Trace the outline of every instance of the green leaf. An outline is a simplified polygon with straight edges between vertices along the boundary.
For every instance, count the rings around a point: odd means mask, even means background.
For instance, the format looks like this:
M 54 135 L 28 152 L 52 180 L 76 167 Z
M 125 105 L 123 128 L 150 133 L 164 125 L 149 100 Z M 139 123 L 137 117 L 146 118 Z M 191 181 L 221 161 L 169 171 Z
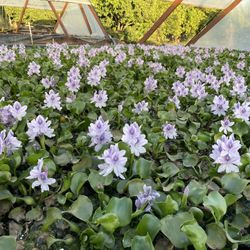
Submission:
M 88 179 L 88 177 L 86 173 L 79 172 L 74 174 L 71 180 L 71 183 L 70 188 L 72 192 L 76 195 L 78 195 L 81 189 L 84 184 Z
M 230 193 L 237 195 L 238 194 L 242 193 L 243 191 L 246 187 L 249 182 L 249 180 L 243 179 L 241 179 L 239 175 L 235 173 L 230 173 L 225 175 L 221 178 L 221 182 L 224 189 Z
M 172 177 L 176 175 L 180 170 L 179 169 L 175 164 L 171 162 L 168 162 L 162 165 L 162 169 L 163 173 L 159 174 L 157 174 L 165 178 Z
M 249 202 L 250 199 L 250 185 L 247 185 L 243 192 L 244 195 Z
M 202 220 L 204 216 L 204 214 L 202 210 L 196 207 L 191 207 L 189 210 L 189 212 L 191 212 L 196 220 L 198 221 L 202 221 Z
M 224 223 L 225 229 L 225 233 L 228 240 L 232 243 L 248 244 L 250 243 L 250 236 L 249 234 L 242 237 L 242 239 L 240 240 L 233 239 L 229 232 L 230 232 L 229 224 L 227 220 L 225 220 Z
M 250 162 L 250 153 L 246 153 L 242 155 L 241 156 L 241 166 L 245 166 L 249 164 Z M 247 172 L 246 169 L 245 171 Z
M 90 243 L 94 248 L 95 249 L 113 249 L 115 244 L 115 240 L 113 235 L 109 234 L 106 233 L 101 231 L 96 234 L 94 234 L 89 237 L 90 239 Z
M 85 170 L 89 168 L 91 168 L 92 164 L 92 158 L 89 156 L 84 156 L 81 160 L 81 161 L 73 165 L 72 168 L 73 171 L 78 171 Z
M 35 207 L 37 208 L 32 208 L 31 210 L 26 213 L 26 219 L 27 221 L 38 220 L 40 217 L 41 219 L 42 213 L 42 211 L 40 207 Z
M 226 238 L 224 230 L 219 225 L 215 223 L 211 223 L 206 226 L 207 236 L 208 236 L 207 241 L 207 245 L 212 249 L 222 249 L 225 247 L 226 243 Z
M 9 200 L 13 203 L 15 203 L 16 199 L 8 190 L 0 190 L 0 201 L 3 200 L 7 199 L 8 200 Z
M 5 171 L 10 172 L 10 166 L 7 164 L 1 163 L 0 166 L 0 171 Z
M 107 213 L 100 217 L 95 221 L 97 224 L 101 224 L 105 230 L 106 230 L 111 233 L 113 233 L 117 227 L 118 228 L 120 225 L 119 220 L 116 214 L 111 213 Z
M 54 207 L 49 207 L 47 211 L 47 215 L 44 221 L 43 222 L 43 229 L 44 231 L 48 231 L 49 227 L 55 222 L 58 220 L 62 219 L 62 215 L 60 210 L 58 208 Z
M 4 184 L 10 181 L 11 181 L 11 173 L 8 171 L 0 171 L 0 184 Z
M 223 196 L 217 191 L 213 191 L 209 193 L 208 196 L 204 197 L 204 200 L 203 205 L 208 208 L 211 212 L 217 223 L 218 222 L 219 222 L 222 217 L 226 214 L 227 209 L 227 205 L 225 200 Z
M 112 174 L 111 174 L 107 176 L 102 176 L 95 170 L 91 170 L 91 172 L 88 178 L 91 188 L 97 192 L 99 192 L 103 190 L 104 186 L 107 186 L 111 184 L 113 179 L 113 178 Z
M 0 249 L 7 250 L 7 249 L 10 250 L 16 250 L 17 246 L 15 237 L 13 236 L 1 236 L 0 239 Z
M 74 243 L 74 238 L 70 235 L 68 235 L 64 238 L 66 239 L 57 239 L 52 236 L 48 236 L 46 240 L 48 248 L 50 248 L 53 244 L 57 242 L 61 242 L 67 245 L 72 245 L 73 241 Z
M 199 160 L 198 156 L 194 154 L 190 154 L 187 153 L 184 155 L 183 164 L 186 168 L 187 167 L 194 167 L 198 164 Z
M 154 250 L 154 246 L 153 245 L 150 237 L 148 233 L 146 236 L 135 236 L 132 241 L 132 243 L 131 250 Z
M 160 119 L 161 120 L 165 122 L 168 121 L 175 121 L 176 119 L 176 115 L 177 117 L 175 110 L 172 110 L 168 112 L 166 111 L 159 111 L 157 114 Z
M 152 241 L 153 241 L 155 237 L 158 233 L 160 230 L 160 222 L 158 218 L 153 215 L 149 214 L 145 214 L 140 221 L 136 229 L 137 234 L 143 236 L 143 235 L 147 235 L 147 232 L 150 236 Z
M 181 228 L 182 231 L 186 234 L 188 238 L 192 243 L 195 249 L 198 250 L 204 250 L 208 249 L 206 247 L 207 236 L 205 232 L 202 227 L 200 227 L 198 223 L 194 221 L 190 223 L 190 222 L 185 223 Z
M 126 186 L 128 187 L 128 191 L 130 195 L 130 197 L 137 196 L 143 189 L 144 182 L 140 179 L 132 179 L 131 181 L 127 182 Z
M 167 215 L 173 214 L 178 211 L 179 207 L 177 202 L 173 199 L 172 198 L 170 195 L 168 195 L 165 200 L 164 202 L 155 202 L 154 205 L 155 203 L 154 207 L 156 207 L 160 210 L 161 216 L 162 217 L 166 216 Z
M 248 125 L 244 122 L 237 122 L 233 127 L 233 131 L 235 134 L 240 136 L 241 137 L 246 134 L 248 133 L 249 129 L 249 125 Z
M 175 247 L 180 248 L 185 248 L 191 243 L 185 233 L 181 231 L 181 226 L 186 222 L 195 220 L 192 214 L 187 212 L 181 212 L 174 216 L 173 215 L 169 215 L 165 217 L 161 220 L 161 231 L 171 242 Z
M 135 161 L 134 165 L 135 171 L 135 173 L 141 177 L 143 179 L 150 177 L 153 164 L 155 164 L 151 161 L 146 160 L 143 158 L 139 158 L 139 159 Z
M 241 195 L 236 195 L 230 194 L 226 194 L 224 198 L 226 202 L 227 206 L 228 207 L 232 205 L 233 204 L 243 196 Z
M 118 217 L 119 221 L 121 227 L 125 226 L 129 224 L 131 220 L 132 210 L 132 202 L 130 198 L 125 197 L 118 199 L 120 198 L 113 197 L 107 206 L 106 211 L 108 213 L 112 213 L 116 215 Z
M 41 158 L 45 158 L 49 157 L 49 152 L 48 152 L 45 150 L 40 150 L 40 151 L 33 153 L 35 152 L 30 153 L 32 154 L 28 156 L 27 161 L 29 165 L 37 165 L 38 160 Z
M 36 204 L 35 200 L 31 197 L 30 196 L 26 196 L 24 197 L 16 197 L 16 200 L 19 201 L 23 201 L 28 205 L 35 205 Z
M 63 153 L 59 155 L 55 155 L 53 156 L 54 158 L 55 163 L 60 166 L 65 166 L 70 163 L 72 159 L 72 154 L 68 151 L 67 151 L 63 152 Z
M 131 247 L 132 243 L 132 240 L 133 238 L 136 234 L 136 230 L 132 228 L 129 229 L 129 230 L 125 232 L 122 242 L 124 248 L 128 248 Z
M 77 200 L 73 202 L 69 209 L 66 211 L 65 212 L 69 213 L 81 220 L 87 222 L 91 216 L 93 211 L 93 207 L 92 203 L 89 198 L 83 195 L 80 195 Z
M 206 185 L 200 183 L 194 180 L 192 180 L 187 186 L 189 191 L 188 192 L 188 199 L 196 205 L 198 205 L 202 202 L 204 197 L 205 197 L 207 192 L 207 188 Z

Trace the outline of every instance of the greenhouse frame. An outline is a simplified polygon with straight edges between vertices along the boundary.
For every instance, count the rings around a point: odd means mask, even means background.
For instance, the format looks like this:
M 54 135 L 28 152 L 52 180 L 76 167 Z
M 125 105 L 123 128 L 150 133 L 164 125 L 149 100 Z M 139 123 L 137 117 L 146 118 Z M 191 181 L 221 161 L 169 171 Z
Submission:
M 200 32 L 193 37 L 186 45 L 192 45 L 204 47 L 226 47 L 232 49 L 239 49 L 241 50 L 250 48 L 248 42 L 250 38 L 250 24 L 246 20 L 250 20 L 250 0 L 220 0 L 222 1 L 214 0 L 169 0 L 173 3 L 171 5 L 153 25 L 144 35 L 140 40 L 139 43 L 145 43 L 150 37 L 160 26 L 175 10 L 180 4 L 185 4 L 194 6 L 202 8 L 213 8 L 220 9 L 219 13 L 202 28 Z

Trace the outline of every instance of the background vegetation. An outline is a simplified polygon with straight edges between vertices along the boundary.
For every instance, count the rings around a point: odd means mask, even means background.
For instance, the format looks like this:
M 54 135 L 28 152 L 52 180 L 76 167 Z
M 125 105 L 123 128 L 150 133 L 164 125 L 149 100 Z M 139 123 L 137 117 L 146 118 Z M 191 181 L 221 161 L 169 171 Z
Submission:
M 111 35 L 126 42 L 137 42 L 143 35 L 169 6 L 171 3 L 161 0 L 92 0 L 92 2 L 95 7 L 102 22 Z M 169 42 L 174 43 L 185 42 L 194 36 L 218 11 L 214 9 L 203 9 L 186 5 L 180 5 L 172 14 L 168 19 L 155 33 L 150 39 L 149 42 L 159 44 Z M 48 24 L 53 24 L 55 20 L 54 14 L 50 11 L 41 11 L 28 9 L 24 17 L 24 22 L 38 23 L 37 21 Z M 17 23 L 22 9 L 8 7 L 6 11 L 11 20 Z

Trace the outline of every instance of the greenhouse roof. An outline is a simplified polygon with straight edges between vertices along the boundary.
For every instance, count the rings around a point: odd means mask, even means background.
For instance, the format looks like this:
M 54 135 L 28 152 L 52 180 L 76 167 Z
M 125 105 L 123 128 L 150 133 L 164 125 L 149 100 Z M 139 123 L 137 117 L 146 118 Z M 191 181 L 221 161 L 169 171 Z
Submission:
M 231 3 L 234 1 L 232 0 L 183 0 L 181 3 L 204 8 L 210 8 L 223 9 Z M 174 0 L 168 0 L 168 2 L 174 2 Z
M 191 45 L 194 44 L 199 46 L 212 47 L 225 47 L 235 49 L 250 49 L 249 38 L 250 40 L 250 26 L 249 22 L 250 18 L 250 0 L 168 0 L 173 3 L 170 6 L 145 34 L 139 42 L 142 43 L 146 42 L 147 40 L 158 28 L 175 10 L 180 4 L 185 4 L 203 8 L 215 8 L 220 10 L 218 14 L 203 27 L 200 32 L 193 37 L 188 43 L 187 45 Z

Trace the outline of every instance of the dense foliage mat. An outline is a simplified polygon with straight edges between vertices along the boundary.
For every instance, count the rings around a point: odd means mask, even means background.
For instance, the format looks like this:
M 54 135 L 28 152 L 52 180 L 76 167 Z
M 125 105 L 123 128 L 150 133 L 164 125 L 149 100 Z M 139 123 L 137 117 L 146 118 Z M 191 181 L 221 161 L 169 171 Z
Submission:
M 250 175 L 249 82 L 250 52 L 231 51 L 220 49 L 209 49 L 163 46 L 159 47 L 126 45 L 108 46 L 97 48 L 86 46 L 70 48 L 66 45 L 49 44 L 46 48 L 26 49 L 22 44 L 11 48 L 0 46 L 0 249 L 119 249 L 147 250 L 156 249 L 246 249 L 250 243 L 249 227 L 250 223 L 250 190 L 249 179 Z

